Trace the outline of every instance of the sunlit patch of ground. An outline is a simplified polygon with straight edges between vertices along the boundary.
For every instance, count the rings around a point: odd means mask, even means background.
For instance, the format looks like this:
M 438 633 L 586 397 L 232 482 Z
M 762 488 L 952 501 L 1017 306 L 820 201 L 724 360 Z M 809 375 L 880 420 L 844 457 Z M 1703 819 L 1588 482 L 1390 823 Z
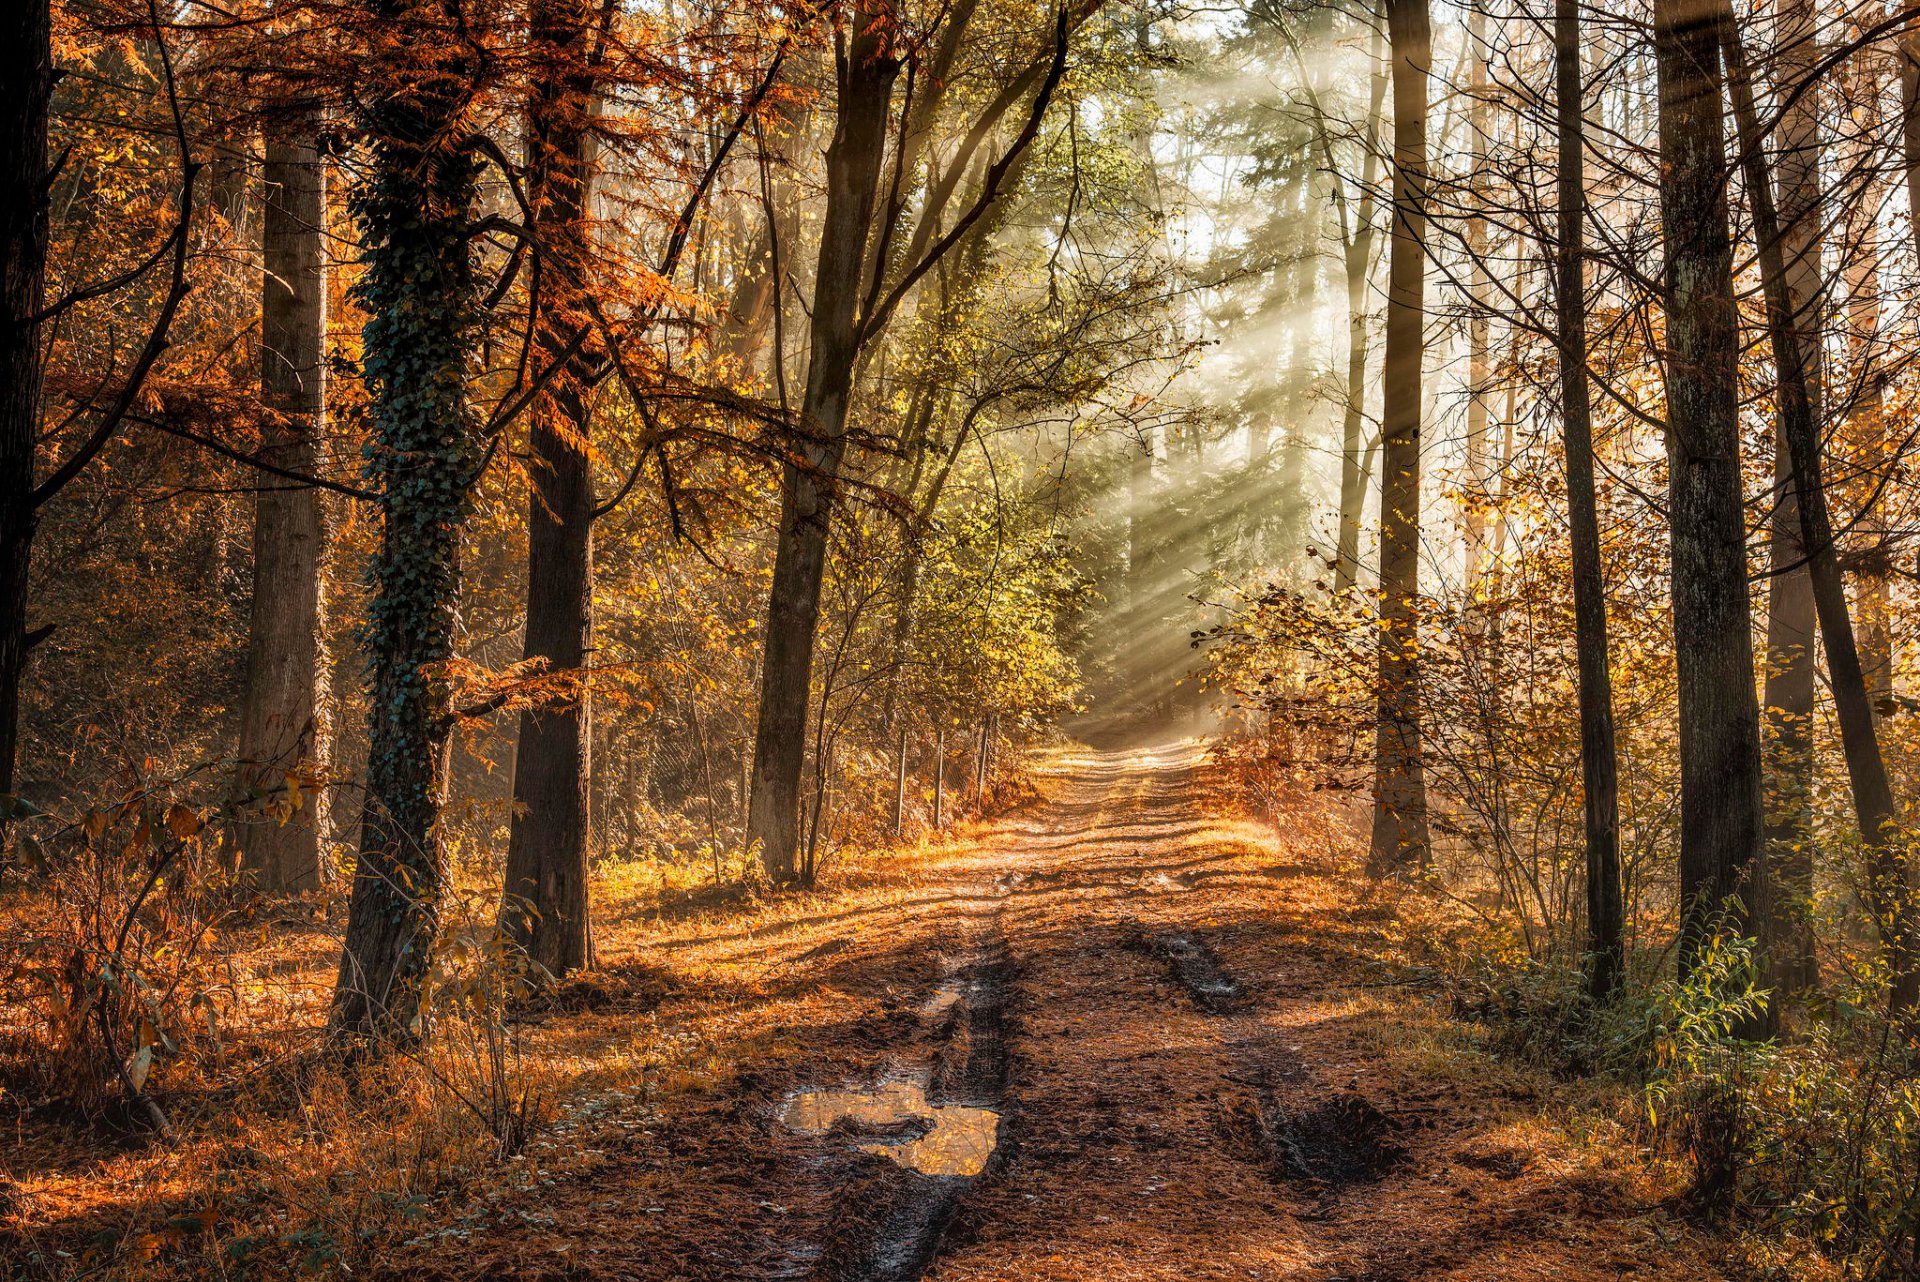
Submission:
M 902 1066 L 935 1062 L 949 1037 L 937 997 L 959 958 L 991 936 L 1006 962 L 1006 1061 L 991 1164 L 964 1192 L 928 1276 L 943 1282 L 1060 1279 L 1448 1279 L 1716 1277 L 1715 1250 L 1657 1208 L 1666 1193 L 1616 1133 L 1572 1141 L 1553 1087 L 1488 1059 L 1433 1000 L 1384 964 L 1392 905 L 1347 875 L 1353 836 L 1329 795 L 1304 793 L 1281 808 L 1280 834 L 1238 819 L 1214 792 L 1195 744 L 1126 752 L 1061 751 L 1040 764 L 1046 801 L 943 842 L 829 868 L 824 890 L 780 898 L 738 897 L 614 867 L 599 884 L 601 968 L 529 1010 L 508 1087 L 541 1103 L 542 1123 L 523 1155 L 504 1162 L 448 1089 L 483 1084 L 457 1057 L 388 1070 L 390 1086 L 350 1090 L 331 1070 L 270 1073 L 233 1096 L 177 1105 L 184 1142 L 172 1151 L 81 1142 L 76 1131 L 30 1126 L 8 1158 L 16 1259 L 103 1235 L 94 1261 L 125 1274 L 244 1275 L 248 1238 L 262 1263 L 408 1278 L 742 1279 L 817 1276 L 864 1219 L 858 1201 L 890 1160 L 874 1146 L 912 1141 L 788 1124 L 804 1092 L 870 1091 Z M 1388 1119 L 1377 1159 L 1338 1188 L 1287 1177 L 1286 1146 L 1326 1142 L 1307 1121 L 1350 1098 Z M 268 932 L 240 960 L 274 981 L 317 1024 L 332 961 L 324 930 Z M 1239 989 L 1234 1003 L 1210 1009 L 1150 941 L 1173 934 L 1192 940 Z M 165 1227 L 197 1210 L 213 1228 Z

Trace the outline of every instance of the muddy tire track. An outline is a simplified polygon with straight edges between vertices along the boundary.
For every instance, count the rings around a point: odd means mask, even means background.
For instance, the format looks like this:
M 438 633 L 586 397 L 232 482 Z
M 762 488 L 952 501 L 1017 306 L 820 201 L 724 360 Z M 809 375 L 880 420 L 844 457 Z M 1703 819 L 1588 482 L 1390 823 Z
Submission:
M 1008 1004 L 1013 968 L 997 914 L 973 944 L 948 963 L 948 975 L 923 1005 L 917 1055 L 897 1055 L 871 1090 L 801 1092 L 790 1098 L 782 1114 L 787 1126 L 821 1135 L 819 1177 L 832 1187 L 820 1239 L 789 1242 L 783 1264 L 769 1276 L 810 1282 L 912 1282 L 926 1272 L 969 1190 L 992 1176 L 1003 1162 L 1008 1139 L 1003 1104 L 1008 1072 Z
M 1371 1183 L 1391 1173 L 1408 1155 L 1399 1138 L 1404 1126 L 1356 1090 L 1329 1090 L 1300 1056 L 1287 1047 L 1260 1018 L 1253 993 L 1226 966 L 1202 933 L 1188 928 L 1155 929 L 1135 923 L 1138 944 L 1163 964 L 1168 974 L 1202 1010 L 1223 1020 L 1223 1050 L 1234 1063 L 1229 1076 L 1247 1089 L 1223 1102 L 1223 1134 L 1276 1180 L 1295 1183 L 1324 1202 L 1349 1187 Z

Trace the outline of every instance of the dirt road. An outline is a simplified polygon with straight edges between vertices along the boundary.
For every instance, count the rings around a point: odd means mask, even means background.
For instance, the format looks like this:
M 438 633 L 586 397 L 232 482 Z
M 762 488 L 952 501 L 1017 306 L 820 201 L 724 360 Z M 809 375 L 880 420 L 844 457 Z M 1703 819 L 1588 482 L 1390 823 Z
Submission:
M 1199 749 L 1183 744 L 1149 751 L 1063 754 L 1045 764 L 1047 801 L 981 830 L 898 878 L 874 878 L 826 899 L 784 901 L 741 924 L 737 913 L 633 925 L 610 943 L 617 964 L 539 1032 L 549 1048 L 641 1066 L 576 1102 L 538 1153 L 532 1187 L 487 1198 L 402 1257 L 407 1275 L 664 1279 L 1317 1279 L 1610 1279 L 1635 1276 L 1719 1277 L 1707 1247 L 1645 1201 L 1637 1162 L 1571 1147 L 1543 1119 L 1539 1080 L 1489 1060 L 1425 997 L 1378 964 L 1386 908 L 1335 871 L 1351 838 L 1320 797 L 1304 796 L 1279 837 L 1227 816 L 1207 794 Z

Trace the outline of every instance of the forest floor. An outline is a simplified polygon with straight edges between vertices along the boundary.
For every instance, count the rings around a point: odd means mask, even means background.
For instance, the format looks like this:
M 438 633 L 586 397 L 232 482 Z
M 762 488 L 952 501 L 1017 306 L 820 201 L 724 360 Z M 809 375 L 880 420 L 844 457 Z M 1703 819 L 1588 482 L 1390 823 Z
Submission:
M 1728 1276 L 1724 1246 L 1671 1215 L 1645 1161 L 1619 1139 L 1576 1141 L 1545 1078 L 1489 1059 L 1435 998 L 1384 962 L 1391 905 L 1350 875 L 1352 837 L 1328 793 L 1303 797 L 1281 835 L 1234 816 L 1210 790 L 1201 748 L 1185 744 L 1127 752 L 1061 751 L 1040 763 L 1044 799 L 923 854 L 910 869 L 744 912 L 708 910 L 616 924 L 602 937 L 603 970 L 569 989 L 529 1035 L 546 1051 L 591 1066 L 511 1178 L 435 1202 L 408 1246 L 382 1252 L 375 1272 L 396 1278 L 840 1279 L 1289 1279 L 1358 1282 Z

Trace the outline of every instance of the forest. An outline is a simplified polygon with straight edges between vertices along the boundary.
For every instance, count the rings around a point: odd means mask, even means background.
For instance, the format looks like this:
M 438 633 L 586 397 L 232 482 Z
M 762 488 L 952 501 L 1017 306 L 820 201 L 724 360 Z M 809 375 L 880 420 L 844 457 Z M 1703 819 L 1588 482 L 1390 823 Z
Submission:
M 0 0 L 0 1278 L 998 1282 L 1742 1279 L 1920 1280 L 1920 644 L 1920 164 L 1920 11 L 1875 0 L 212 0 Z

